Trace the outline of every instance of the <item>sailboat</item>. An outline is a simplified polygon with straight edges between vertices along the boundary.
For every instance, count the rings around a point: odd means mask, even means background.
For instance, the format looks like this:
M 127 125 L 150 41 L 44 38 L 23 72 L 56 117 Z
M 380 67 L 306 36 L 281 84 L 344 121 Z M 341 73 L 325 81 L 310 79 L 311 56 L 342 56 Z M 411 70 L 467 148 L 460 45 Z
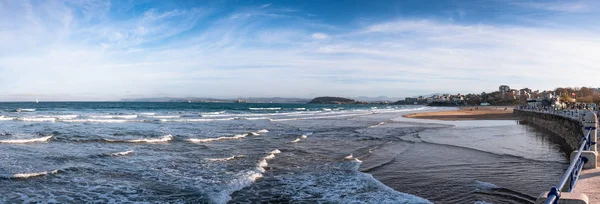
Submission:
M 39 103 L 39 101 L 36 97 L 36 103 Z

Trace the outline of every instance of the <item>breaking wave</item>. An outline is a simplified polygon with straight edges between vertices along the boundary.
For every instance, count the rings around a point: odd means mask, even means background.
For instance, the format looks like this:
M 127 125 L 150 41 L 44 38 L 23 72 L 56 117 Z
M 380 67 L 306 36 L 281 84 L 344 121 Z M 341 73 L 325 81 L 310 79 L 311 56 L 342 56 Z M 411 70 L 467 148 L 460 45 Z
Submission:
M 122 140 L 104 139 L 105 141 L 110 142 L 114 142 L 133 143 L 162 143 L 170 141 L 174 138 L 173 136 L 169 134 L 170 135 L 166 135 L 160 138 L 150 138 L 140 139 Z
M 249 108 L 249 110 L 280 110 L 283 108 L 277 107 L 274 107 L 270 108 Z
M 124 156 L 129 155 L 134 153 L 134 151 L 133 150 L 129 150 L 127 151 L 112 153 L 106 153 L 105 156 Z
M 57 170 L 49 171 L 38 172 L 26 173 L 20 173 L 14 174 L 10 176 L 4 178 L 17 179 L 25 179 L 29 178 L 42 176 L 50 174 L 56 174 L 59 172 L 58 168 Z
M 205 159 L 208 161 L 227 161 L 240 158 L 244 158 L 247 156 L 240 155 L 238 156 L 234 156 L 223 158 L 213 158 Z
M 133 119 L 138 117 L 138 115 L 103 115 L 101 116 L 88 116 L 91 118 L 110 119 Z
M 53 135 L 49 135 L 51 136 L 40 137 L 42 138 L 24 139 L 18 139 L 4 140 L 0 140 L 0 143 L 9 144 L 20 144 L 38 142 L 43 142 L 47 141 L 53 137 Z

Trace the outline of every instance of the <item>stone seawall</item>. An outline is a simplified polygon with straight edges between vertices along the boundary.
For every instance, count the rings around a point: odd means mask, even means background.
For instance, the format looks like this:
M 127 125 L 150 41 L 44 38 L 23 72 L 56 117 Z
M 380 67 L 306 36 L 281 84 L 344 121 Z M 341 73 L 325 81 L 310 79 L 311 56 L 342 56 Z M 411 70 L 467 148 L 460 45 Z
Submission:
M 535 126 L 553 133 L 565 140 L 571 151 L 578 149 L 580 140 L 583 136 L 582 123 L 574 119 L 555 115 L 541 113 L 531 112 L 526 111 L 514 110 L 514 113 L 520 116 L 526 122 Z

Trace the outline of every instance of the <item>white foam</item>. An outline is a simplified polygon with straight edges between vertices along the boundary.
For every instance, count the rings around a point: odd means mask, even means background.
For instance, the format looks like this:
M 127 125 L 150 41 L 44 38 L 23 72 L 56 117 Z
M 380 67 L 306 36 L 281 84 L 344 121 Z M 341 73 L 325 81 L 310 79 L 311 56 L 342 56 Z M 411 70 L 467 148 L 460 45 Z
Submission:
M 217 112 L 204 112 L 198 113 L 201 115 L 219 115 L 225 113 L 225 111 L 219 111 Z
M 306 108 L 294 108 L 294 110 L 302 111 L 306 110 Z
M 164 122 L 204 122 L 221 121 L 228 121 L 237 119 L 235 118 L 216 118 L 214 119 L 162 119 L 159 121 Z
M 140 115 L 151 116 L 155 115 L 157 113 L 149 112 L 142 112 L 144 113 L 139 113 Z
M 247 135 L 258 136 L 261 134 L 255 132 L 251 132 Z
M 254 183 L 259 179 L 263 177 L 263 176 L 260 172 L 250 171 L 246 171 L 243 175 L 239 176 L 240 177 L 229 182 L 228 187 L 220 192 L 211 195 L 211 199 L 214 203 L 223 204 L 224 204 L 231 200 L 231 196 L 230 195 L 234 192 L 242 189 L 253 184 Z
M 350 160 L 354 159 L 354 158 L 352 154 L 351 154 L 347 156 L 343 159 Z
M 256 132 L 260 134 L 264 133 L 268 133 L 270 131 L 266 129 L 263 129 Z
M 58 115 L 54 116 L 47 116 L 49 117 L 53 117 L 59 119 L 73 119 L 79 117 L 79 115 Z
M 89 122 L 94 123 L 117 123 L 136 122 L 143 122 L 143 120 L 134 120 L 116 119 L 68 119 L 64 120 L 59 120 L 62 122 L 81 123 Z
M 243 118 L 241 119 L 248 120 L 267 120 L 271 119 L 268 117 L 249 117 L 247 118 Z
M 296 139 L 289 142 L 290 143 L 296 143 L 302 140 L 298 139 L 300 138 L 296 138 Z
M 281 108 L 279 107 L 274 107 L 270 108 L 249 108 L 249 110 L 281 110 Z
M 234 156 L 223 158 L 213 158 L 207 159 L 205 160 L 212 161 L 227 161 L 239 158 L 243 158 L 246 156 L 240 155 L 238 156 Z
M 303 135 L 299 138 L 302 139 L 306 139 L 307 137 L 307 135 Z
M 479 188 L 485 189 L 489 189 L 500 188 L 496 185 L 491 183 L 479 181 L 477 180 L 475 180 L 476 187 Z
M 271 153 L 264 158 L 267 160 L 274 159 L 275 158 L 275 154 Z
M 16 120 L 20 120 L 28 122 L 52 122 L 56 121 L 56 118 L 19 118 Z
M 91 118 L 110 119 L 133 119 L 138 117 L 138 115 L 102 115 L 100 116 L 88 116 Z
M 241 139 L 247 136 L 249 134 L 240 134 L 238 135 L 237 135 L 229 137 L 221 137 L 215 138 L 197 139 L 190 139 L 186 140 L 195 143 L 203 143 L 217 141 L 228 140 L 232 140 Z
M 155 116 L 157 115 L 152 115 L 148 116 L 145 116 L 149 118 L 165 119 L 179 118 L 182 116 L 177 116 L 173 115 L 169 116 L 165 115 Z
M 47 171 L 40 172 L 28 173 L 20 173 L 14 174 L 10 177 L 13 178 L 26 179 L 26 178 L 42 176 L 49 174 L 54 174 L 58 173 L 58 170 L 54 170 L 49 172 Z
M 47 141 L 54 136 L 52 135 L 48 136 L 47 136 L 39 138 L 25 139 L 18 139 L 4 140 L 0 140 L 0 143 L 9 144 L 20 144 L 38 142 L 43 142 Z
M 277 154 L 281 153 L 281 151 L 277 149 L 274 150 L 269 153 L 273 154 Z
M 296 118 L 292 118 L 274 119 L 269 120 L 275 122 L 282 121 L 286 121 L 301 120 L 320 119 L 330 118 L 345 117 L 361 116 L 366 115 L 373 114 L 371 113 L 361 113 L 359 114 L 344 114 L 336 115 L 318 116 L 312 117 Z
M 135 143 L 162 143 L 170 141 L 173 139 L 173 136 L 169 134 L 170 135 L 166 135 L 160 138 L 152 138 L 138 139 L 126 140 L 122 140 L 104 139 L 104 140 L 108 142 L 116 142 Z
M 129 150 L 127 151 L 112 153 L 108 153 L 104 155 L 111 156 L 124 156 L 129 155 L 135 152 L 133 150 Z
M 369 126 L 369 128 L 372 128 L 380 126 L 386 123 L 384 122 L 379 122 L 378 124 Z
M 34 112 L 37 110 L 35 109 L 17 109 L 18 112 Z
M 328 108 L 322 108 L 323 111 L 332 111 L 332 109 Z
M 0 121 L 16 120 L 15 119 L 15 118 L 10 117 L 0 116 Z

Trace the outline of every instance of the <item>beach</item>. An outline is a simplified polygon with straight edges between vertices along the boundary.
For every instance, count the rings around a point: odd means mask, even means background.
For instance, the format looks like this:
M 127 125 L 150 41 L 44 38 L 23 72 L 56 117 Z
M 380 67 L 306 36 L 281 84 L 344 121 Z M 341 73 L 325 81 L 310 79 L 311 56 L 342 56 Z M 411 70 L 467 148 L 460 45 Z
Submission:
M 466 120 L 518 120 L 518 117 L 513 114 L 513 106 L 479 106 L 477 107 L 462 107 L 458 110 L 432 112 L 414 113 L 403 116 L 407 118 L 424 119 L 445 120 L 449 121 Z

